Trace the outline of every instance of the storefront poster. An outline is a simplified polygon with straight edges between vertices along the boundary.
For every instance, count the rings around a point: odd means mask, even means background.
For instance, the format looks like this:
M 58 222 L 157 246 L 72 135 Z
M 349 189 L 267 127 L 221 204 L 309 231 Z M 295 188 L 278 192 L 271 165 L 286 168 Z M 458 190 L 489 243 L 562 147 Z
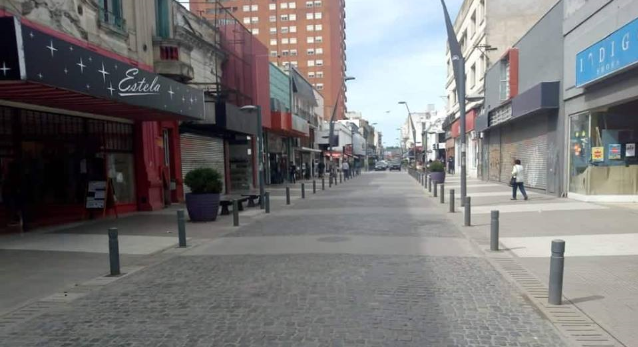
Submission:
M 600 162 L 604 161 L 604 147 L 592 147 L 592 161 L 595 162 Z
M 626 152 L 625 156 L 628 157 L 635 157 L 635 148 L 636 144 L 634 143 L 627 143 L 626 146 Z
M 621 150 L 621 145 L 619 144 L 610 144 L 609 147 L 609 159 L 612 160 L 618 160 L 622 159 Z

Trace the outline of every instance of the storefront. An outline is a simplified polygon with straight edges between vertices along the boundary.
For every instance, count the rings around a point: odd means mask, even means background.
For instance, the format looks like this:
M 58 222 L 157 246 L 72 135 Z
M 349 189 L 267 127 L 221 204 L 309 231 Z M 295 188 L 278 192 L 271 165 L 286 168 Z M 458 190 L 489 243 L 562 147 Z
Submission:
M 579 200 L 618 202 L 638 202 L 638 159 L 635 148 L 638 141 L 638 118 L 636 111 L 638 104 L 638 71 L 635 67 L 638 62 L 638 39 L 635 34 L 638 30 L 638 5 L 632 2 L 621 3 L 613 6 L 596 5 L 601 9 L 586 20 L 588 25 L 580 25 L 565 38 L 566 85 L 575 86 L 565 92 L 565 105 L 568 122 L 567 141 L 569 162 L 567 166 L 568 196 Z M 615 18 L 614 24 L 608 25 L 600 21 L 605 18 Z M 568 74 L 567 70 L 576 72 Z M 584 8 L 579 11 L 589 10 Z
M 202 92 L 153 73 L 151 68 L 142 64 L 131 65 L 132 60 L 95 47 L 88 49 L 86 43 L 32 23 L 4 16 L 0 20 L 0 61 L 4 62 L 0 80 L 0 183 L 2 190 L 0 205 L 0 227 L 22 223 L 25 229 L 41 226 L 100 217 L 106 214 L 158 209 L 181 199 L 182 187 L 177 120 L 200 119 L 204 113 Z M 94 188 L 100 186 L 106 188 L 98 193 Z

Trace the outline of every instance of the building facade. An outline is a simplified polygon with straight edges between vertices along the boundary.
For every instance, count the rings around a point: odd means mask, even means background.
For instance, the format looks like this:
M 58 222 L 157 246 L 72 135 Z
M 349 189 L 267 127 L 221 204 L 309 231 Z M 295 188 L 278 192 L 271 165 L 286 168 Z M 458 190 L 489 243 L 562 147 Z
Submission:
M 339 101 L 337 112 L 338 119 L 343 119 L 345 112 L 345 89 L 344 80 L 346 68 L 345 21 L 345 0 L 304 0 L 286 1 L 254 0 L 228 0 L 220 3 L 214 2 L 192 1 L 189 6 L 194 13 L 212 19 L 216 17 L 221 5 L 234 16 L 240 20 L 247 29 L 267 47 L 271 62 L 281 67 L 292 66 L 298 69 L 325 98 L 324 115 L 330 116 L 338 97 Z
M 638 201 L 638 162 L 635 149 L 638 138 L 638 119 L 635 115 L 638 96 L 638 73 L 635 66 L 638 61 L 638 44 L 635 33 L 638 27 L 638 2 L 628 0 L 582 1 L 564 0 L 564 82 L 562 89 L 567 120 L 566 145 L 568 162 L 564 176 L 568 189 L 567 195 L 572 198 L 595 201 Z
M 467 102 L 466 107 L 466 166 L 468 174 L 472 177 L 477 177 L 479 171 L 480 155 L 479 151 L 480 139 L 474 127 L 475 121 L 482 111 L 483 102 L 480 98 L 484 92 L 484 76 L 487 68 L 500 59 L 505 52 L 544 14 L 555 4 L 557 0 L 522 0 L 518 1 L 502 0 L 465 0 L 455 20 L 454 25 L 456 35 L 466 62 L 465 68 L 466 78 L 466 95 L 471 96 L 477 96 L 476 100 Z M 448 49 L 446 56 L 448 75 L 446 85 L 448 115 L 443 127 L 447 134 L 446 147 L 446 157 L 455 157 L 456 172 L 460 172 L 460 161 L 461 157 L 460 138 L 459 107 L 451 57 Z

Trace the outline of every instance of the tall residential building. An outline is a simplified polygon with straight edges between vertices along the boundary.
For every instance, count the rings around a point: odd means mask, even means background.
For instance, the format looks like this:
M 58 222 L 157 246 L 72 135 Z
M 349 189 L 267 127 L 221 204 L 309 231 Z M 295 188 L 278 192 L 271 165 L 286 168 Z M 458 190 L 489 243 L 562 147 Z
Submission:
M 338 95 L 340 95 L 337 111 L 337 119 L 343 119 L 345 112 L 345 90 L 344 80 L 346 68 L 345 41 L 345 0 L 229 0 L 208 3 L 200 0 L 190 2 L 190 8 L 193 13 L 215 20 L 220 5 L 229 11 L 265 45 L 269 48 L 270 62 L 285 68 L 289 63 L 299 70 L 325 98 L 324 115 L 326 119 L 330 119 Z

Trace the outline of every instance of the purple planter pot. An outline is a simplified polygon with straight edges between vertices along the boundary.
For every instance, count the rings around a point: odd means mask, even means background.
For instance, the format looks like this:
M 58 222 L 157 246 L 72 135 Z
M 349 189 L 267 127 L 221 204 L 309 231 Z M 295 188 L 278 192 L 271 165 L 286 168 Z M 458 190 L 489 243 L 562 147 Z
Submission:
M 445 172 L 431 172 L 429 175 L 431 180 L 434 182 L 443 183 L 445 182 Z
M 198 222 L 215 221 L 217 217 L 219 208 L 220 194 L 198 194 L 186 193 L 186 206 L 191 221 Z

